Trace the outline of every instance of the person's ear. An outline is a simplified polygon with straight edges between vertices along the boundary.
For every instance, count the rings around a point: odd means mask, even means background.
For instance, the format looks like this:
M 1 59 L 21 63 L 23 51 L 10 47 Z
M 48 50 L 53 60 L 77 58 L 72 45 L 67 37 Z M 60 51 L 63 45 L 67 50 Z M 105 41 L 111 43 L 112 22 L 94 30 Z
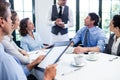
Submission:
M 13 23 L 11 28 L 14 29 L 14 25 Z
M 115 27 L 116 30 L 119 31 L 119 27 Z
M 0 26 L 3 27 L 4 27 L 4 21 L 3 17 L 0 17 Z
M 90 21 L 92 22 L 93 25 L 95 22 L 95 20 Z

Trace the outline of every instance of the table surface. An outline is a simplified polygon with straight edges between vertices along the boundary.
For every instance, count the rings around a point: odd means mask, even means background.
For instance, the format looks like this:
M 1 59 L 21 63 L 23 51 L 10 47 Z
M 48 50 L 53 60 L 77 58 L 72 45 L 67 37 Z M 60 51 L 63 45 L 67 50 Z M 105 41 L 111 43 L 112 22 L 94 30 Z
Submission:
M 64 54 L 58 62 L 57 65 L 58 63 L 57 68 L 57 74 L 55 79 L 58 80 L 120 80 L 120 57 L 118 57 L 116 58 L 116 56 L 112 55 L 110 55 L 103 53 L 98 53 L 96 54 L 97 60 L 93 61 L 89 61 L 88 59 L 88 55 L 83 55 L 84 57 L 84 65 L 81 67 L 76 67 L 70 64 L 74 61 L 74 58 L 75 54 Z M 113 58 L 114 58 L 116 59 L 111 60 Z

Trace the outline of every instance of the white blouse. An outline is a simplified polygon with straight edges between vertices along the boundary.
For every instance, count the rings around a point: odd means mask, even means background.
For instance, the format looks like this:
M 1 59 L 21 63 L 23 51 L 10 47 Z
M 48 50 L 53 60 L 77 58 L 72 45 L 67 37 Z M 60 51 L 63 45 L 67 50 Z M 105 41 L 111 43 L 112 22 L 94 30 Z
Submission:
M 12 35 L 11 37 L 9 36 L 4 36 L 3 40 L 2 41 L 2 45 L 4 46 L 5 52 L 13 56 L 14 56 L 19 59 L 22 64 L 25 64 L 30 63 L 30 58 L 27 56 L 22 55 L 18 50 L 22 49 L 18 47 L 15 43 L 12 38 Z
M 120 41 L 120 37 L 116 39 L 116 34 L 114 37 L 114 41 L 112 46 L 112 50 L 111 51 L 113 55 L 117 55 L 117 52 Z

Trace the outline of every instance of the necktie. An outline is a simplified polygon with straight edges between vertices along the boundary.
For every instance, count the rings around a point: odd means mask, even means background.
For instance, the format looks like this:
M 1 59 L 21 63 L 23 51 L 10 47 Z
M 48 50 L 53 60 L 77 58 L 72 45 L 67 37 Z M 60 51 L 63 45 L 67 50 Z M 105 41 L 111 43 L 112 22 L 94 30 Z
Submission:
M 59 10 L 60 8 L 59 13 L 59 18 L 61 18 L 62 12 L 62 6 L 59 6 Z
M 84 40 L 84 47 L 88 47 L 88 37 L 89 29 L 87 29 L 85 33 Z

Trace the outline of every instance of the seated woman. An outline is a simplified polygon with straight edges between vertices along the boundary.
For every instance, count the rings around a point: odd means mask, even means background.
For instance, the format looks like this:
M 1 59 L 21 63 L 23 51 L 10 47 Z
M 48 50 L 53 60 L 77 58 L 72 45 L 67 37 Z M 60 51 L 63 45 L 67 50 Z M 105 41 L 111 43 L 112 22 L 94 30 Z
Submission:
M 111 21 L 110 24 L 110 31 L 114 32 L 114 34 L 111 34 L 109 40 L 108 44 L 107 44 L 104 52 L 110 54 L 120 56 L 120 15 L 115 15 Z
M 11 15 L 12 24 L 11 33 L 8 35 L 4 36 L 3 41 L 2 39 L 2 43 L 6 52 L 13 56 L 14 56 L 19 59 L 21 63 L 26 64 L 30 63 L 30 59 L 29 56 L 26 51 L 18 47 L 15 43 L 12 38 L 13 38 L 12 34 L 14 30 L 18 28 L 20 20 L 19 22 L 19 18 L 16 12 L 15 11 L 11 11 L 12 17 Z
M 34 67 L 41 62 L 44 57 L 44 55 L 42 55 L 38 56 L 38 58 L 34 60 L 34 61 L 30 63 L 29 58 L 29 56 L 26 51 L 25 51 L 18 47 L 12 39 L 12 35 L 11 35 L 14 30 L 18 28 L 19 24 L 19 18 L 16 12 L 12 10 L 11 13 L 12 14 L 11 18 L 12 22 L 11 33 L 8 35 L 3 37 L 5 38 L 2 40 L 3 47 L 4 45 L 5 52 L 13 56 L 17 63 L 21 66 L 23 71 L 24 71 L 25 74 L 24 75 L 28 76 L 30 74 L 31 70 L 33 70 Z M 55 77 L 56 73 L 56 64 L 52 64 L 54 65 L 49 65 L 45 70 L 43 78 L 45 79 L 43 80 L 51 80 Z M 24 64 L 21 64 L 22 63 Z M 24 65 L 25 64 L 27 65 Z
M 40 36 L 37 32 L 33 32 L 34 28 L 34 25 L 29 18 L 25 18 L 21 20 L 20 25 L 20 31 L 19 29 L 20 34 L 22 37 L 21 41 L 20 42 L 21 45 L 20 46 L 25 50 L 29 52 L 30 51 L 37 50 L 42 48 L 46 48 L 45 47 L 42 42 Z

